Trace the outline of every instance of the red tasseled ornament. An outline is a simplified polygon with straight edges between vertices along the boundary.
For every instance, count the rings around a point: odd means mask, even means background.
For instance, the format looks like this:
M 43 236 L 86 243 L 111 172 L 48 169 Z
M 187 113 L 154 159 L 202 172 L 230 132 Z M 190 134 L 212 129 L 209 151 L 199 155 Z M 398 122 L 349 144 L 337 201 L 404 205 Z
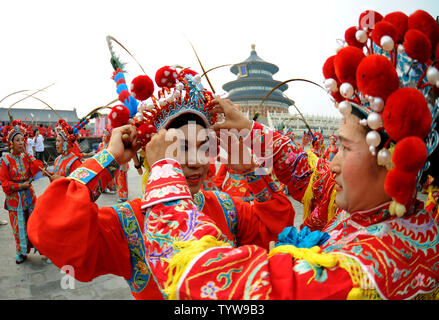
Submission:
M 404 41 L 403 45 L 408 56 L 417 61 L 421 63 L 424 63 L 428 61 L 430 57 L 432 48 L 431 43 L 428 37 L 422 32 L 418 30 L 414 29 L 409 29 L 406 33 L 404 37 Z
M 155 80 L 156 84 L 160 87 L 166 87 L 171 88 L 175 86 L 176 80 L 178 76 L 178 73 L 176 69 L 172 67 L 168 66 L 165 66 L 156 71 Z
M 439 41 L 439 26 L 435 19 L 427 12 L 422 10 L 418 10 L 409 16 L 408 21 L 408 29 L 416 29 L 423 32 L 429 39 L 433 49 Z
M 356 32 L 358 31 L 357 27 L 353 26 L 354 27 L 351 27 L 345 31 L 345 40 L 349 46 L 353 46 L 361 49 L 366 44 L 359 42 L 356 38 Z
M 423 140 L 418 137 L 414 136 L 410 136 L 402 139 L 396 144 L 392 158 L 395 167 L 401 170 L 415 174 L 423 167 L 427 158 L 427 149 L 425 144 Z
M 360 14 L 359 23 L 359 28 L 362 29 L 367 27 L 369 30 L 373 29 L 375 24 L 381 21 L 383 18 L 381 14 L 375 11 L 371 10 L 367 10 Z
M 394 168 L 388 172 L 385 179 L 384 188 L 386 193 L 393 198 L 399 203 L 403 204 L 407 204 L 409 200 L 413 197 L 416 187 L 416 174 L 411 173 L 403 171 L 397 168 Z
M 356 74 L 357 85 L 360 91 L 365 95 L 370 95 L 374 97 L 379 97 L 386 101 L 387 97 L 394 91 L 398 89 L 399 85 L 399 79 L 396 71 L 391 61 L 385 57 L 380 55 L 370 55 L 363 59 L 357 69 Z
M 408 28 L 408 16 L 402 12 L 396 11 L 398 12 L 394 12 L 390 13 L 383 18 L 383 21 L 389 22 L 390 23 L 395 27 L 396 31 L 396 43 L 402 43 L 404 39 L 404 36 Z
M 388 97 L 382 116 L 384 127 L 391 139 L 397 142 L 405 137 L 412 136 L 416 136 L 422 139 L 426 137 L 429 132 L 432 120 L 432 118 L 425 98 L 421 92 L 415 88 L 404 87 L 397 90 Z
M 340 50 L 337 54 L 334 59 L 334 66 L 337 77 L 341 83 L 350 83 L 356 89 L 356 70 L 358 66 L 362 60 L 365 56 L 362 50 L 355 47 L 349 46 Z
M 122 105 L 119 105 L 112 107 L 111 111 L 108 116 L 108 119 L 110 123 L 112 129 L 125 125 L 129 123 L 128 122 L 130 117 L 130 112 L 128 108 L 126 106 Z
M 146 75 L 140 75 L 133 79 L 131 83 L 131 90 L 133 97 L 139 100 L 143 101 L 151 97 L 154 92 L 154 85 L 152 80 Z
M 374 28 L 372 32 L 372 39 L 375 43 L 376 44 L 381 47 L 381 38 L 386 35 L 391 37 L 392 38 L 394 42 L 396 42 L 397 36 L 397 32 L 395 27 L 391 23 L 383 21 L 379 21 L 381 22 L 376 23 Z

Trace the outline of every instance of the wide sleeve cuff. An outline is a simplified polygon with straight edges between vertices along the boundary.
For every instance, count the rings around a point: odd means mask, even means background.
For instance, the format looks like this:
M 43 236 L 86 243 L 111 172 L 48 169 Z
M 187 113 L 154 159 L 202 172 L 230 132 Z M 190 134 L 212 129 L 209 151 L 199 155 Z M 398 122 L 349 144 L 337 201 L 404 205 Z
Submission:
M 248 135 L 244 137 L 243 141 L 245 145 L 249 147 L 252 151 L 254 156 L 257 163 L 267 168 L 271 168 L 273 164 L 273 160 L 275 155 L 281 150 L 282 146 L 288 143 L 290 139 L 277 132 L 273 131 L 269 128 L 260 123 L 253 121 L 252 129 Z
M 185 199 L 191 199 L 191 193 L 180 165 L 175 159 L 162 159 L 153 164 L 147 183 L 147 185 L 142 200 L 141 208 L 144 209 L 160 203 Z
M 114 178 L 115 171 L 119 168 L 119 164 L 115 160 L 111 153 L 104 149 L 103 151 L 87 160 L 78 168 L 71 173 L 67 178 L 75 180 L 85 185 L 89 188 L 93 201 L 96 201 L 110 181 Z
M 257 202 L 263 202 L 267 201 L 271 199 L 271 193 L 279 190 L 277 188 L 274 184 L 269 174 L 266 173 L 265 169 L 258 167 L 253 171 L 249 173 L 243 174 L 248 184 L 249 189 L 254 196 Z

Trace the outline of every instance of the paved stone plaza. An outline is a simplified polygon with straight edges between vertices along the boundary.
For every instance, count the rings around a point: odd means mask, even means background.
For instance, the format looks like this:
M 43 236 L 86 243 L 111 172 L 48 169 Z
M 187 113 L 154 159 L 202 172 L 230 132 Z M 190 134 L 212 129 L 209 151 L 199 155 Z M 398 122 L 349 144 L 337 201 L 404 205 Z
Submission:
M 74 281 L 74 289 L 61 289 L 62 278 L 66 276 L 55 265 L 46 263 L 46 257 L 31 253 L 26 261 L 18 266 L 15 262 L 15 243 L 9 221 L 8 212 L 3 208 L 4 198 L 4 193 L 0 191 L 0 220 L 6 220 L 9 224 L 0 226 L 0 299 L 79 299 L 90 300 L 95 299 L 110 300 L 114 299 L 123 300 L 133 300 L 132 296 L 126 281 L 121 277 L 113 275 L 107 275 L 96 278 L 91 282 L 85 283 Z M 129 200 L 141 196 L 141 178 L 132 166 L 128 173 L 129 185 Z M 45 177 L 34 182 L 33 185 L 37 196 L 43 193 L 49 184 L 49 180 Z M 116 195 L 104 194 L 97 201 L 98 206 L 109 206 L 116 203 Z M 299 202 L 293 201 L 296 212 L 296 218 L 295 225 L 299 226 L 301 222 L 301 214 L 303 206 Z

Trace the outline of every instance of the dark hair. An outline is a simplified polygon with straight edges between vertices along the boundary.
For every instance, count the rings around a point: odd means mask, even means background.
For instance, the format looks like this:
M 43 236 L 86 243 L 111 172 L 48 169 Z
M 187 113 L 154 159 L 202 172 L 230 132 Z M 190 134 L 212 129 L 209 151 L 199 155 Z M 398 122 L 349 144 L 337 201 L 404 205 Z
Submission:
M 206 128 L 206 124 L 205 123 L 201 117 L 193 113 L 185 113 L 171 121 L 166 127 L 166 129 L 170 129 L 173 128 L 177 129 L 180 128 L 185 125 L 189 124 L 189 122 L 194 122 L 199 125 L 200 125 L 204 128 Z

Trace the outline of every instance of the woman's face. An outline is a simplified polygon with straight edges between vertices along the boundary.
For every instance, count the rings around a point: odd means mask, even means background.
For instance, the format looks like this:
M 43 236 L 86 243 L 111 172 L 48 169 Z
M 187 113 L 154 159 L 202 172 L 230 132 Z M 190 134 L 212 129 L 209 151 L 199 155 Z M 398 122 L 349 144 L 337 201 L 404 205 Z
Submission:
M 335 201 L 338 207 L 351 213 L 358 211 L 371 209 L 391 199 L 384 191 L 384 182 L 387 172 L 386 167 L 378 166 L 376 157 L 371 155 L 370 151 L 365 139 L 366 133 L 365 129 L 358 123 L 359 118 L 349 114 L 345 119 L 341 120 L 340 128 L 338 132 L 340 144 L 339 152 L 334 157 L 330 165 L 330 169 L 335 175 L 337 196 Z
M 62 154 L 64 152 L 63 148 L 64 144 L 64 140 L 65 141 L 60 134 L 57 134 L 56 139 L 56 150 L 58 154 Z
M 180 154 L 178 158 L 181 165 L 188 185 L 192 195 L 196 194 L 200 189 L 204 182 L 208 172 L 209 166 L 209 142 L 206 134 L 208 130 L 197 124 L 189 124 L 183 126 L 178 129 L 182 134 L 179 139 L 179 144 Z
M 13 142 L 12 153 L 17 154 L 24 152 L 24 138 L 22 134 L 18 134 L 16 135 L 15 135 L 12 141 Z

